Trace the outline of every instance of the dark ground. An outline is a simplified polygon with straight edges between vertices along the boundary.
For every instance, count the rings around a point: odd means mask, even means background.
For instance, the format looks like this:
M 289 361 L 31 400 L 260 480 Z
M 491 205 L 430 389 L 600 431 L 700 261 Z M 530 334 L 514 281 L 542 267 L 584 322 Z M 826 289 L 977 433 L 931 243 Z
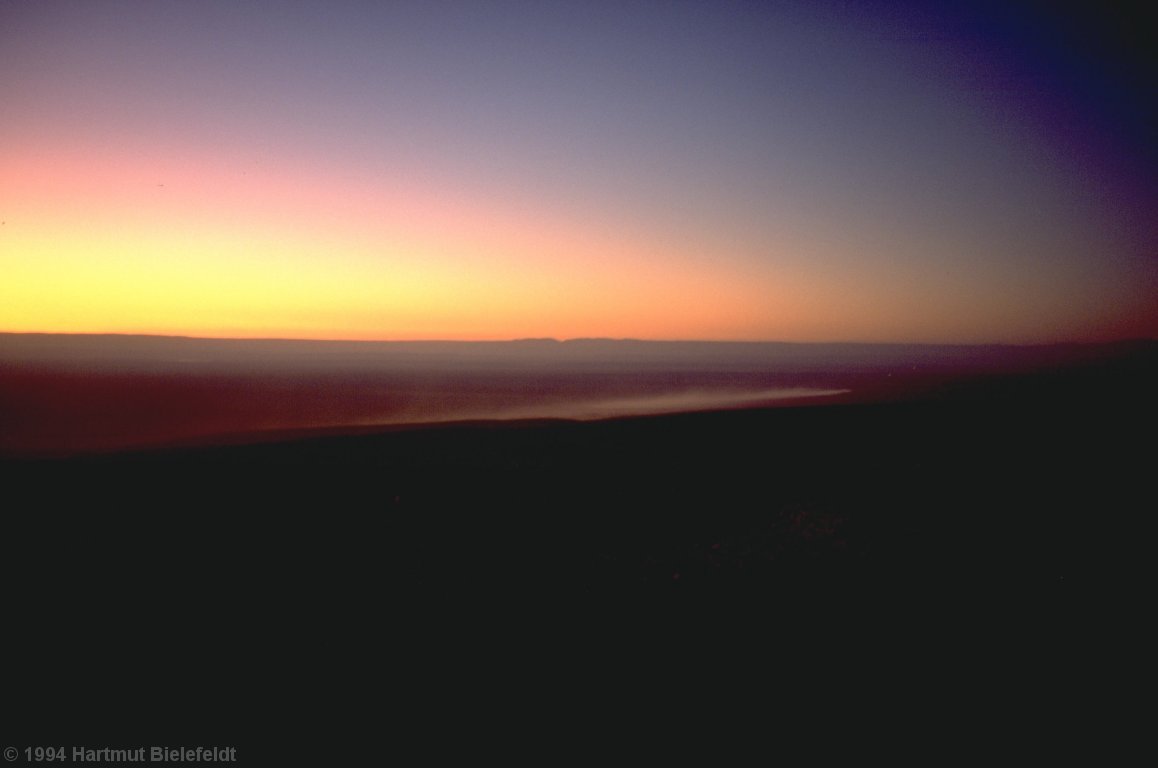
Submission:
M 1128 355 L 1032 376 L 978 378 L 949 383 L 900 401 L 690 414 L 609 421 L 464 424 L 369 434 L 331 435 L 267 444 L 193 448 L 59 460 L 7 460 L 0 467 L 6 497 L 2 533 L 9 658 L 31 681 L 24 716 L 109 717 L 101 693 L 130 685 L 150 716 L 194 744 L 188 712 L 201 712 L 205 733 L 252 736 L 255 721 L 276 721 L 269 708 L 302 686 L 323 686 L 322 699 L 385 695 L 414 673 L 426 681 L 410 691 L 458 690 L 480 673 L 491 690 L 507 678 L 498 668 L 555 648 L 544 669 L 576 668 L 575 647 L 628 638 L 660 611 L 681 645 L 706 626 L 739 642 L 754 627 L 773 625 L 781 639 L 801 629 L 833 638 L 846 655 L 881 633 L 897 641 L 902 627 L 1003 638 L 999 647 L 1039 659 L 1059 632 L 1114 615 L 1151 570 L 1145 533 L 1153 512 L 1155 354 L 1148 344 Z M 1015 629 L 1037 631 L 1031 644 L 1017 646 Z

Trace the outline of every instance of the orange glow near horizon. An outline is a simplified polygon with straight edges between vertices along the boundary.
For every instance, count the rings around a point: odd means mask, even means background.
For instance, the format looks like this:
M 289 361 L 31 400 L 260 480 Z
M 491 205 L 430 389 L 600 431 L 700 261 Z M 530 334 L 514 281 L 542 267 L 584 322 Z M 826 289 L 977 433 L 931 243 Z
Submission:
M 674 246 L 661 238 L 577 226 L 548 211 L 480 203 L 421 187 L 338 179 L 322 171 L 270 172 L 209 157 L 40 151 L 0 156 L 0 189 L 11 200 L 3 230 L 0 330 L 15 332 L 124 333 L 249 338 L 496 340 L 529 337 L 832 341 L 984 341 L 1026 322 L 1018 313 L 1042 310 L 1016 298 L 986 295 L 982 304 L 951 276 L 924 275 L 925 289 L 939 279 L 947 284 L 923 295 L 921 281 L 885 283 L 854 271 L 704 258 L 692 245 Z M 784 246 L 822 266 L 825 254 L 799 239 Z M 1060 341 L 1070 329 L 1061 328 L 1054 339 L 1047 330 L 1031 341 Z
M 3 157 L 0 187 L 19 202 L 4 230 L 4 281 L 0 288 L 0 328 L 11 331 L 356 339 L 495 339 L 525 337 L 754 338 L 770 314 L 785 328 L 807 325 L 806 309 L 790 285 L 777 296 L 743 276 L 706 268 L 690 254 L 662 252 L 626 237 L 584 231 L 555 220 L 477 206 L 430 192 L 341 183 L 320 174 L 289 177 L 231 170 L 205 157 L 178 163 L 168 159 L 79 155 L 72 157 L 47 154 Z
M 726 9 L 628 4 L 594 14 L 580 4 L 389 3 L 281 4 L 47 3 L 7 3 L 0 12 L 0 104 L 0 332 L 128 333 L 247 338 L 496 340 L 527 337 L 911 343 L 1042 343 L 1158 336 L 1158 231 L 1144 88 L 1072 47 L 1045 50 L 1053 12 L 1018 30 L 948 12 L 867 14 L 854 7 L 817 15 L 808 3 Z

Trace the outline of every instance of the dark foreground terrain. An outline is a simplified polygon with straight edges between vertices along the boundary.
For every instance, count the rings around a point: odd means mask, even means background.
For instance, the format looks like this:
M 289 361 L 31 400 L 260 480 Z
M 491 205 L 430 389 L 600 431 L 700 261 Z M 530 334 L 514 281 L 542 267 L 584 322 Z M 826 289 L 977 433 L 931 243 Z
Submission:
M 458 690 L 469 670 L 510 663 L 509 656 L 540 649 L 559 621 L 605 638 L 627 632 L 649 613 L 682 604 L 687 625 L 729 634 L 745 623 L 776 625 L 780 634 L 798 631 L 800 618 L 839 623 L 843 644 L 902 621 L 918 625 L 933 615 L 994 616 L 1011 626 L 1048 620 L 1073 629 L 1091 606 L 1112 604 L 1138 586 L 1149 567 L 1143 533 L 1153 511 L 1155 353 L 1150 344 L 1088 364 L 1020 376 L 982 376 L 944 383 L 901 399 L 582 422 L 544 421 L 462 423 L 355 433 L 306 433 L 279 441 L 42 460 L 8 458 L 0 467 L 4 491 L 4 585 L 11 656 L 29 674 L 67 687 L 41 689 L 24 713 L 59 712 L 62 689 L 96 713 L 109 686 L 140 685 L 138 700 L 186 706 L 241 735 L 269 714 L 270 699 L 319 680 L 344 692 L 372 676 L 379 695 L 392 685 L 380 676 L 455 668 L 451 681 L 429 683 Z

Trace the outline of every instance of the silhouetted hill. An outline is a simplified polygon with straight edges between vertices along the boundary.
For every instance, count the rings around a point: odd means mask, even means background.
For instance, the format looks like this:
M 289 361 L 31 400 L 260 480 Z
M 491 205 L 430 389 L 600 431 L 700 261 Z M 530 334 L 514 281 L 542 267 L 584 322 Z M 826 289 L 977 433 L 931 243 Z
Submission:
M 365 685 L 394 702 L 456 690 L 467 721 L 513 678 L 563 669 L 541 685 L 596 693 L 626 674 L 598 654 L 640 638 L 632 668 L 654 659 L 656 678 L 677 687 L 689 657 L 744 680 L 750 658 L 763 658 L 819 696 L 850 673 L 896 676 L 882 660 L 923 658 L 950 665 L 955 686 L 984 686 L 1013 673 L 1036 684 L 1056 684 L 1057 665 L 1082 650 L 1074 638 L 1144 611 L 1137 585 L 1148 583 L 1154 423 L 1152 398 L 1158 378 L 1151 344 L 1130 353 L 1023 374 L 941 378 L 867 402 L 580 421 L 556 420 L 490 421 L 248 436 L 243 443 L 0 462 L 6 512 L 0 518 L 7 645 L 35 698 L 21 698 L 26 719 L 118 725 L 105 702 L 109 685 L 163 702 L 133 721 L 134 730 L 196 727 L 267 761 L 368 749 L 315 730 L 287 741 L 283 719 L 302 697 L 350 696 Z M 351 710 L 379 717 L 360 704 L 340 709 L 338 733 L 346 733 Z M 745 638 L 759 653 L 734 654 Z
M 1032 582 L 1052 591 L 1082 577 L 1091 541 L 1071 538 L 1073 526 L 1086 525 L 1098 514 L 1121 514 L 1145 494 L 1156 365 L 1152 346 L 1138 353 L 1029 374 L 961 378 L 890 401 L 694 413 L 597 421 L 532 420 L 273 432 L 237 439 L 237 444 L 208 445 L 52 460 L 9 460 L 1 466 L 15 506 L 9 525 L 25 524 L 50 538 L 69 526 L 123 526 L 126 532 L 180 528 L 243 559 L 274 557 L 278 568 L 293 568 L 265 548 L 249 550 L 238 541 L 261 535 L 297 537 L 294 548 L 325 540 L 373 569 L 408 563 L 398 578 L 437 582 L 448 594 L 477 590 L 513 595 L 526 588 L 577 595 L 606 588 L 718 589 L 723 585 L 771 587 L 803 568 L 812 578 L 867 574 L 945 579 L 961 585 Z M 372 548 L 404 540 L 423 544 L 379 558 Z

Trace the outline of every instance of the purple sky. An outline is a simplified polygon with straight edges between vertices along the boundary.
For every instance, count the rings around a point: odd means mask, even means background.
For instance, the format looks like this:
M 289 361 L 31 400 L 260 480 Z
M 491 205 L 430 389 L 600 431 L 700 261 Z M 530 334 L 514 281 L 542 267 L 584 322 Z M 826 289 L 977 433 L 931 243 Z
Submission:
M 595 335 L 677 338 L 987 342 L 1078 340 L 1158 335 L 1154 141 L 1154 55 L 1140 18 L 1094 4 L 1061 12 L 1046 3 L 394 2 L 0 2 L 0 268 L 11 276 L 0 289 L 0 331 L 94 331 L 364 338 L 492 338 Z

